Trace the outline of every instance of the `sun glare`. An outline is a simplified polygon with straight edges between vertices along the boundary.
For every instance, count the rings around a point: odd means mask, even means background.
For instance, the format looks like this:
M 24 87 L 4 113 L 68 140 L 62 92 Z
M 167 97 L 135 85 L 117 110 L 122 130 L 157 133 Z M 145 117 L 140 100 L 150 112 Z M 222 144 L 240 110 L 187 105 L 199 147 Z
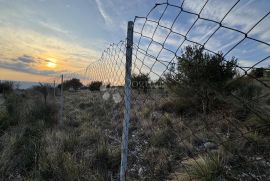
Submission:
M 56 60 L 53 58 L 48 58 L 47 61 L 48 59 L 47 66 L 49 68 L 56 68 Z

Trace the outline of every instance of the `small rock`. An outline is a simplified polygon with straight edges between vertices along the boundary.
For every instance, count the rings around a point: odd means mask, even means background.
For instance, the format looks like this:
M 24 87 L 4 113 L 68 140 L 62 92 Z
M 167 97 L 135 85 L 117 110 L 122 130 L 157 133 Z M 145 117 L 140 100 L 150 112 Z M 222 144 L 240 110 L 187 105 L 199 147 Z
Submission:
M 110 94 L 107 92 L 105 92 L 103 96 L 102 96 L 105 101 L 106 99 L 106 101 L 110 98 Z
M 140 169 L 138 170 L 138 174 L 141 178 L 143 175 L 143 168 L 141 166 Z
M 115 103 L 120 103 L 122 99 L 121 96 L 118 92 L 117 92 L 113 94 L 113 99 Z
M 203 144 L 206 149 L 210 149 L 210 150 L 214 149 L 218 149 L 218 146 L 214 143 L 211 142 L 207 142 Z

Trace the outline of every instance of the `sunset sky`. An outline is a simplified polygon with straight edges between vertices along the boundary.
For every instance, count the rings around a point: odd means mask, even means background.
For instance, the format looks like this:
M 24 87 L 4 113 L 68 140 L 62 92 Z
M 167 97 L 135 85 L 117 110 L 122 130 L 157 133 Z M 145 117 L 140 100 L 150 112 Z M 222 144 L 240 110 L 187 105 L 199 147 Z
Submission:
M 0 0 L 0 79 L 7 80 L 20 80 L 37 81 L 44 80 L 62 72 L 70 72 L 80 70 L 84 68 L 90 63 L 99 59 L 103 50 L 111 43 L 116 43 L 126 38 L 126 30 L 127 22 L 134 19 L 134 16 L 145 16 L 156 2 L 164 2 L 164 0 L 64 0 Z M 223 23 L 241 30 L 245 32 L 270 10 L 270 0 L 242 0 L 235 8 L 228 17 L 224 19 Z M 259 60 L 269 55 L 270 51 L 269 46 L 259 45 L 258 43 L 245 40 L 242 44 L 237 47 L 229 56 L 235 56 L 239 59 L 239 63 L 244 66 L 252 66 Z M 220 29 L 207 45 L 211 50 L 220 51 L 225 51 L 235 44 L 241 37 L 232 32 Z M 222 1 L 224 0 L 210 0 L 201 15 L 219 21 L 237 0 Z M 267 17 L 250 32 L 249 35 L 260 40 L 270 43 L 270 17 Z M 195 41 L 204 41 L 209 33 L 215 29 L 215 26 L 201 22 L 194 27 L 193 32 L 190 32 L 189 37 Z M 174 27 L 179 32 L 185 32 L 194 18 L 183 13 L 181 20 Z M 190 11 L 197 12 L 203 4 L 204 1 L 198 0 L 186 0 L 183 6 Z M 178 42 L 177 37 L 172 38 L 167 47 L 172 49 Z M 161 41 L 166 34 L 157 30 L 154 37 Z M 151 35 L 151 24 L 143 30 L 145 35 Z M 139 31 L 144 22 L 136 21 L 135 26 Z M 266 66 L 270 64 L 269 58 L 257 66 Z M 178 13 L 171 10 L 167 10 L 168 16 L 172 17 Z M 178 5 L 182 2 L 175 0 L 171 0 L 170 3 Z M 153 46 L 153 54 L 158 50 L 158 46 Z M 147 46 L 147 43 L 142 41 L 140 47 Z M 163 10 L 156 10 L 159 14 Z
M 144 14 L 151 7 L 155 4 L 155 0 L 148 0 L 148 3 L 142 5 L 143 0 L 131 0 L 133 1 L 119 0 L 110 1 L 104 0 L 0 0 L 0 79 L 15 80 L 26 80 L 37 81 L 45 76 L 52 75 L 56 72 L 63 72 L 74 71 L 86 67 L 90 62 L 98 59 L 103 49 L 107 47 L 109 43 L 117 42 L 125 38 L 126 34 L 126 28 L 128 20 L 133 20 L 135 15 Z

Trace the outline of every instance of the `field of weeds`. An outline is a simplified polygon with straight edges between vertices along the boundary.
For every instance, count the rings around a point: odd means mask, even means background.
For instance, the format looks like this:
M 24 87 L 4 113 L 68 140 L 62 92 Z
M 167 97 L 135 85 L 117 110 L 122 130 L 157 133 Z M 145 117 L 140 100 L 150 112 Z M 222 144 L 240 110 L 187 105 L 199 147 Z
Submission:
M 132 98 L 132 112 L 129 139 L 128 180 L 251 180 L 255 178 L 259 180 L 267 180 L 270 176 L 270 164 L 268 160 L 270 148 L 269 126 L 253 113 L 245 112 L 245 107 L 235 106 L 230 99 L 221 108 L 206 114 L 199 112 L 194 112 L 193 108 L 186 102 L 177 101 L 176 95 L 169 95 L 165 90 L 153 90 L 146 93 L 138 93 L 135 89 Z M 41 95 L 33 90 L 13 93 L 6 97 L 3 109 L 1 110 L 0 159 L 0 180 L 118 180 L 121 152 L 122 122 L 124 118 L 124 110 L 123 93 L 119 90 L 122 99 L 116 103 L 113 99 L 112 93 L 108 98 L 104 99 L 104 92 L 84 90 L 74 92 L 64 91 L 64 105 L 62 125 L 59 125 L 59 113 L 60 97 L 54 97 L 50 95 L 45 103 Z M 260 103 L 264 108 L 265 112 L 260 114 L 268 119 L 266 115 L 269 110 L 267 99 L 263 99 L 264 103 Z

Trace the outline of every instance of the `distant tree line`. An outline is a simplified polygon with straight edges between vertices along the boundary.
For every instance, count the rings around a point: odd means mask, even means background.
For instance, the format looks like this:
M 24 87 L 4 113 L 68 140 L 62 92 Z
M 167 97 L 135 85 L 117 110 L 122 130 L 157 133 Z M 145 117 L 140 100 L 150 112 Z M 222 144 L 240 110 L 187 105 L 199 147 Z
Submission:
M 270 64 L 268 68 L 259 67 L 261 68 L 256 68 L 252 69 L 251 73 L 249 74 L 252 76 L 256 78 L 261 78 L 266 77 L 270 78 Z
M 101 81 L 94 81 L 89 84 L 85 86 L 81 83 L 80 79 L 74 78 L 72 78 L 72 79 L 64 81 L 63 84 L 63 86 L 64 90 L 69 90 L 71 89 L 76 91 L 80 89 L 88 89 L 92 91 L 99 91 L 101 87 L 103 84 L 103 82 Z M 60 89 L 62 85 L 62 84 L 59 84 L 58 87 Z M 105 86 L 108 87 L 106 88 L 110 87 L 110 84 L 109 84 Z

